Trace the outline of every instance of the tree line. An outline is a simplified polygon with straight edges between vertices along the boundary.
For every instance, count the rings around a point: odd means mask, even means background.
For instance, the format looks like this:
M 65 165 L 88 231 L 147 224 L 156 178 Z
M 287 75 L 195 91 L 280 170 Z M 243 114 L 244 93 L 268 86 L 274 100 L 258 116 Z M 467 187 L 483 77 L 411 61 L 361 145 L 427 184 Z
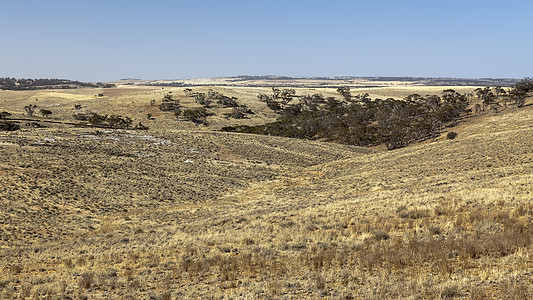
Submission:
M 72 89 L 84 87 L 101 88 L 111 88 L 116 86 L 114 84 L 97 82 L 99 83 L 86 83 L 82 82 L 63 79 L 26 79 L 24 78 L 20 79 L 14 78 L 4 77 L 0 79 L 0 89 L 5 90 L 23 90 L 52 89 Z
M 417 94 L 409 95 L 402 100 L 388 99 L 370 99 L 368 94 L 352 96 L 349 87 L 341 87 L 336 90 L 342 96 L 341 100 L 319 94 L 298 96 L 293 89 L 272 89 L 272 94 L 260 94 L 257 98 L 279 114 L 276 121 L 262 125 L 250 126 L 230 126 L 222 128 L 223 131 L 260 134 L 327 141 L 360 146 L 370 146 L 385 144 L 389 150 L 403 147 L 414 141 L 420 141 L 437 137 L 444 128 L 456 124 L 459 118 L 471 112 L 467 95 L 459 93 L 452 89 L 444 90 L 441 95 L 422 96 Z M 485 106 L 495 105 L 503 101 L 508 105 L 523 106 L 528 93 L 533 91 L 533 80 L 526 78 L 507 91 L 500 88 L 482 88 L 475 90 Z

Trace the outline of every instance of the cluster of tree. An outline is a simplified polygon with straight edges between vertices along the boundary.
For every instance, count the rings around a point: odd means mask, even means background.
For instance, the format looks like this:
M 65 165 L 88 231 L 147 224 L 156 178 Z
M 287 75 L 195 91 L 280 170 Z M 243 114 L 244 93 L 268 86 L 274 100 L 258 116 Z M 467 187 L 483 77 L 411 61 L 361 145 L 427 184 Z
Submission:
M 277 113 L 281 113 L 296 96 L 296 93 L 294 89 L 280 89 L 272 86 L 272 94 L 267 94 L 263 93 L 258 95 L 258 101 L 265 102 L 268 107 Z
M 159 107 L 161 111 L 169 112 L 173 112 L 176 118 L 184 117 L 187 120 L 193 121 L 196 124 L 207 124 L 207 118 L 210 114 L 205 107 L 200 108 L 196 109 L 188 109 L 182 110 L 179 99 L 173 99 L 172 92 L 168 92 L 162 99 L 162 103 Z M 185 92 L 187 96 L 194 97 L 198 102 L 205 106 L 209 106 L 210 102 L 206 102 L 206 97 L 205 93 L 193 93 L 191 89 L 186 89 Z
M 533 91 L 533 81 L 529 78 L 524 78 L 524 79 L 516 83 L 513 87 L 506 90 L 499 86 L 493 87 L 478 88 L 474 91 L 478 98 L 482 100 L 481 105 L 477 104 L 474 109 L 476 113 L 484 111 L 489 108 L 496 113 L 501 107 L 515 106 L 519 108 L 524 106 L 529 92 Z
M 25 112 L 27 116 L 33 116 L 38 106 L 34 104 L 30 104 L 28 105 L 23 107 L 24 111 Z M 52 111 L 48 109 L 43 109 L 45 108 L 39 110 L 39 111 L 43 117 L 47 117 L 51 115 L 52 113 Z
M 191 88 L 187 88 L 183 90 L 187 97 L 191 97 L 195 99 L 195 102 L 201 105 L 206 109 L 208 109 L 212 107 L 213 102 L 216 102 L 219 106 L 227 108 L 233 108 L 231 112 L 224 114 L 228 117 L 239 119 L 245 118 L 250 114 L 254 114 L 254 112 L 245 105 L 238 104 L 238 98 L 234 97 L 230 97 L 218 92 L 209 89 L 207 93 L 194 92 Z
M 115 86 L 114 84 L 104 83 L 86 83 L 82 82 L 63 79 L 22 79 L 3 77 L 5 78 L 0 78 L 0 89 L 7 90 L 25 90 L 48 89 L 71 89 L 85 87 L 91 87 L 110 88 Z
M 256 126 L 242 126 L 224 127 L 223 131 L 263 134 L 309 139 L 318 139 L 328 141 L 361 146 L 377 145 L 382 143 L 386 144 L 388 149 L 402 148 L 411 142 L 436 137 L 441 129 L 445 126 L 456 121 L 459 116 L 467 111 L 468 102 L 467 97 L 452 90 L 445 90 L 441 96 L 431 96 L 423 97 L 417 94 L 411 95 L 402 100 L 388 99 L 370 99 L 367 94 L 355 96 L 351 96 L 349 88 L 341 88 L 337 91 L 342 95 L 345 101 L 340 101 L 331 97 L 325 98 L 319 94 L 302 96 L 297 104 L 288 103 L 286 98 L 279 96 L 279 101 L 274 100 L 276 95 L 259 95 L 258 97 L 267 101 L 274 101 L 280 105 L 278 119 L 274 122 Z M 290 90 L 284 94 L 295 96 Z
M 171 112 L 175 112 L 180 110 L 180 104 L 178 99 L 174 99 L 172 93 L 173 92 L 167 92 L 162 99 L 162 103 L 159 107 L 160 110 L 166 112 L 170 111 Z
M 212 103 L 216 101 L 217 104 L 223 107 L 238 107 L 239 103 L 237 102 L 238 98 L 234 97 L 229 97 L 221 93 L 214 91 L 210 89 L 206 95 L 206 93 L 194 92 L 191 88 L 187 88 L 183 90 L 187 97 L 191 97 L 195 99 L 195 102 L 207 108 L 211 107 Z
M 229 118 L 240 119 L 244 119 L 248 117 L 248 115 L 256 114 L 253 111 L 246 106 L 244 105 L 242 105 L 238 107 L 234 107 L 229 113 L 225 113 L 225 116 Z
M 128 129 L 145 130 L 149 128 L 140 122 L 136 125 L 132 127 L 132 120 L 129 116 L 113 115 L 102 115 L 92 112 L 88 113 L 75 113 L 73 116 L 74 119 L 82 121 L 86 121 L 93 126 L 97 127 L 117 129 Z
M 207 118 L 209 116 L 214 114 L 208 112 L 207 109 L 203 108 L 190 109 L 186 109 L 182 111 L 176 112 L 175 115 L 178 119 L 180 115 L 181 116 L 188 120 L 193 122 L 197 125 L 201 124 L 208 125 Z

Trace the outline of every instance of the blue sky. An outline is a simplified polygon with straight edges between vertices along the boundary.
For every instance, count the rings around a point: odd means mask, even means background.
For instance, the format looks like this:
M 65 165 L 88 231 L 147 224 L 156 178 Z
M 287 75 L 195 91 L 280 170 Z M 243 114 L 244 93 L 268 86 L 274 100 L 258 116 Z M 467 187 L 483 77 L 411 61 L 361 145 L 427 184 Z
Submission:
M 393 1 L 381 0 L 369 1 L 276 1 L 221 1 L 56 1 L 0 1 L 0 77 L 51 78 L 65 78 L 84 81 L 108 81 L 131 77 L 145 79 L 175 79 L 243 75 L 328 76 L 413 76 L 436 77 L 505 77 L 520 78 L 533 75 L 533 0 Z

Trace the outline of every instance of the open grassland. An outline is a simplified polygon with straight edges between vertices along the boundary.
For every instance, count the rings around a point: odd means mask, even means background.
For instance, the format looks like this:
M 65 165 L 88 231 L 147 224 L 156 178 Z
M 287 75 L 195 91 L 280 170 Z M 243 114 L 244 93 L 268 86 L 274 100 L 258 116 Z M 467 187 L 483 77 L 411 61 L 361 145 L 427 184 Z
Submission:
M 38 105 L 35 115 L 39 115 L 39 109 L 48 109 L 53 113 L 48 117 L 53 120 L 72 121 L 75 113 L 93 112 L 103 115 L 121 115 L 131 117 L 134 123 L 141 122 L 151 128 L 159 130 L 169 129 L 216 130 L 226 126 L 245 125 L 253 126 L 275 121 L 278 115 L 268 108 L 266 104 L 258 99 L 259 94 L 272 94 L 272 87 L 240 87 L 218 86 L 205 86 L 191 87 L 194 92 L 207 93 L 211 90 L 229 97 L 236 97 L 239 104 L 244 104 L 255 113 L 244 119 L 236 119 L 228 118 L 223 114 L 231 112 L 232 108 L 220 106 L 214 103 L 209 111 L 212 115 L 207 117 L 208 127 L 202 125 L 198 126 L 189 121 L 177 120 L 172 113 L 160 111 L 158 107 L 164 95 L 171 92 L 174 99 L 179 100 L 183 109 L 203 107 L 192 97 L 187 97 L 183 87 L 158 87 L 126 85 L 115 88 L 86 88 L 67 90 L 0 91 L 0 109 L 8 111 L 19 116 L 23 114 L 25 105 Z M 402 99 L 408 95 L 416 93 L 422 95 L 440 95 L 444 89 L 452 88 L 461 93 L 470 93 L 477 87 L 453 87 L 447 86 L 437 87 L 400 85 L 380 88 L 352 88 L 351 93 L 355 95 L 368 93 L 371 98 L 378 98 L 385 99 L 389 98 Z M 300 96 L 318 94 L 328 97 L 341 98 L 335 88 L 320 88 L 295 88 L 296 95 Z M 155 100 L 154 105 L 150 105 L 150 100 Z M 78 105 L 82 108 L 74 109 L 74 105 Z M 294 102 L 298 101 L 296 96 Z
M 474 299 L 527 299 L 533 297 L 533 105 L 469 118 L 452 129 L 460 134 L 455 140 L 437 139 L 394 151 L 387 151 L 274 137 L 214 132 L 159 114 L 148 131 L 107 130 L 48 124 L 45 128 L 24 127 L 18 132 L 0 132 L 0 198 L 2 210 L 0 226 L 0 298 L 105 299 L 280 299 L 286 298 L 371 299 L 398 298 L 431 299 L 469 298 Z M 162 89 L 103 90 L 104 97 L 94 97 L 98 90 L 68 91 L 80 98 L 38 96 L 38 102 L 56 106 L 52 118 L 70 118 L 74 102 L 86 107 L 140 118 L 152 109 L 148 100 L 162 98 Z M 8 96 L 3 109 L 15 112 L 36 99 L 35 91 Z M 254 94 L 262 88 L 222 88 L 225 95 Z M 275 117 L 266 111 L 242 122 L 259 122 Z M 212 118 L 215 127 L 227 121 L 218 115 Z M 397 90 L 376 90 L 376 93 L 400 95 Z M 253 99 L 245 104 L 251 107 L 265 105 Z

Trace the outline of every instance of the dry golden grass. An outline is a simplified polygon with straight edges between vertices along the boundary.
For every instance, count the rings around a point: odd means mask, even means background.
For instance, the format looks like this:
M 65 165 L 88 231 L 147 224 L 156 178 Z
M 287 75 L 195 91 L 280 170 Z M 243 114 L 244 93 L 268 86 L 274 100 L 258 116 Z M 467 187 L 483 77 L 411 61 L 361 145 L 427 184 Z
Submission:
M 447 299 L 456 298 L 485 299 L 527 299 L 533 297 L 533 187 L 533 105 L 523 108 L 469 118 L 452 129 L 460 134 L 453 140 L 439 139 L 388 152 L 354 147 L 272 137 L 193 130 L 177 130 L 177 124 L 188 126 L 161 114 L 148 132 L 112 131 L 56 125 L 43 128 L 28 128 L 15 132 L 0 132 L 0 199 L 3 210 L 0 220 L 0 299 L 78 298 L 99 299 L 210 299 L 319 299 L 378 299 L 393 298 Z M 126 87 L 122 92 L 104 92 L 104 99 L 92 99 L 94 90 L 78 94 L 88 98 L 82 105 L 103 111 L 110 109 L 136 116 L 153 109 L 144 103 L 163 94 L 159 88 L 134 92 Z M 7 110 L 15 111 L 34 96 L 20 95 L 6 100 Z M 59 102 L 56 118 L 70 117 L 72 101 L 54 99 Z M 258 89 L 219 88 L 226 95 L 255 95 Z M 272 119 L 266 112 L 247 122 Z M 214 127 L 224 123 L 213 118 Z M 246 105 L 260 105 L 251 99 Z

